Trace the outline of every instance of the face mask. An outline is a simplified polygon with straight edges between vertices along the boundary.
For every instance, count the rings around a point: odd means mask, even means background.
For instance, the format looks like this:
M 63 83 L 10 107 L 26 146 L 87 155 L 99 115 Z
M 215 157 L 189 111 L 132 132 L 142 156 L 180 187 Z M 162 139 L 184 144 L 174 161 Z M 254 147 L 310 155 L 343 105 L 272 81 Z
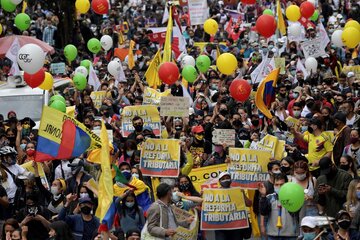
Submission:
M 294 92 L 292 95 L 293 98 L 296 99 L 298 98 L 299 94 L 300 93 Z
M 34 156 L 35 154 L 35 150 L 33 149 L 28 149 L 27 151 L 26 149 L 26 154 L 30 157 Z
M 314 132 L 313 128 L 308 126 L 307 132 L 308 131 L 309 133 L 313 133 Z
M 91 125 L 89 124 L 83 124 L 87 127 L 85 128 L 91 129 Z
M 289 172 L 291 168 L 290 167 L 282 166 L 281 167 L 281 172 L 286 173 L 288 173 Z
M 125 204 L 128 208 L 132 208 L 134 206 L 135 202 L 125 202 Z
M 175 130 L 177 131 L 181 131 L 182 130 L 182 126 L 175 126 Z
M 273 172 L 273 174 L 280 174 L 281 172 L 281 170 L 276 170 L 271 172 Z
M 356 195 L 358 200 L 360 200 L 360 191 L 356 191 Z
M 306 179 L 306 173 L 302 174 L 297 174 L 295 173 L 294 175 L 297 180 L 302 181 L 305 179 Z
M 312 232 L 310 233 L 303 233 L 303 240 L 311 240 L 315 239 L 316 235 L 316 232 Z
M 141 132 L 143 129 L 143 125 L 136 125 L 138 126 L 134 126 L 135 131 L 137 132 Z
M 181 184 L 180 183 L 179 188 L 183 193 L 183 191 L 187 191 L 189 189 L 190 185 L 189 183 L 183 183 L 185 184 Z
M 59 193 L 58 187 L 54 186 L 51 186 L 51 193 L 54 195 L 58 195 Z
M 293 111 L 294 118 L 295 117 L 300 117 L 301 113 L 300 111 Z
M 87 193 L 80 193 L 80 198 L 89 198 L 89 194 Z
M 252 120 L 251 122 L 253 126 L 257 127 L 259 124 L 259 120 L 255 119 L 257 120 Z
M 83 206 L 83 208 L 82 206 L 80 210 L 82 214 L 83 213 L 85 215 L 89 215 L 90 214 L 92 209 L 90 208 L 92 207 L 87 206 Z
M 346 165 L 342 165 L 338 166 L 341 167 L 339 168 L 345 171 L 347 171 L 351 168 L 350 167 L 347 163 Z
M 220 184 L 223 188 L 229 188 L 231 184 L 231 179 L 224 179 L 226 180 L 222 180 L 221 179 Z
M 25 144 L 20 144 L 21 149 L 24 150 L 25 150 L 27 144 L 23 143 Z
M 357 143 L 359 139 L 357 138 L 350 138 L 351 145 L 352 144 L 353 144 Z
M 135 173 L 134 174 L 133 172 L 132 177 L 138 178 L 139 180 L 139 174 Z
M 195 138 L 200 141 L 202 141 L 204 137 L 204 135 L 195 134 Z
M 308 126 L 301 126 L 301 131 L 302 133 L 308 130 Z
M 126 151 L 127 156 L 131 157 L 133 155 L 134 151 L 135 150 L 128 150 L 130 151 Z
M 242 123 L 241 120 L 237 120 L 239 119 L 233 121 L 233 125 L 237 127 L 241 126 Z
M 131 176 L 132 176 L 130 170 L 123 170 L 122 173 L 127 180 L 130 180 Z
M 216 146 L 215 145 L 214 150 L 216 153 L 221 153 L 223 150 L 223 146 Z
M 94 125 L 93 130 L 101 130 L 101 127 L 99 126 L 95 126 Z
M 347 219 L 342 220 L 338 221 L 338 224 L 340 228 L 344 229 L 348 229 L 350 227 L 351 223 L 351 221 Z
M 228 114 L 228 111 L 225 109 L 221 109 L 219 112 L 220 114 L 224 116 Z
M 270 50 L 272 50 L 274 47 L 274 45 L 269 45 L 268 48 Z
M 211 87 L 212 90 L 216 90 L 217 92 L 218 88 L 218 85 L 216 84 L 212 84 Z
M 279 195 L 280 187 L 274 187 L 274 191 L 277 195 L 278 193 Z
M 172 199 L 175 203 L 176 202 L 180 201 L 180 198 L 177 194 L 177 192 L 173 192 L 172 195 Z

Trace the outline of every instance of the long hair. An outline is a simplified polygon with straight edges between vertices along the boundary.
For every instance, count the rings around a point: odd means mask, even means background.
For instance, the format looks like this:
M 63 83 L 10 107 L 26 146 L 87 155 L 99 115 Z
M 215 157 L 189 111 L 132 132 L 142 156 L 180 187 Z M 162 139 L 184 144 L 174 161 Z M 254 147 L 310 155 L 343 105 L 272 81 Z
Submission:
M 133 197 L 134 199 L 134 206 L 131 208 L 135 209 L 135 210 L 140 216 L 140 211 L 137 201 L 135 193 L 131 191 L 132 192 L 129 192 L 123 200 L 122 198 L 121 208 L 122 214 L 125 218 L 126 214 L 126 209 L 128 209 L 128 207 L 126 205 L 126 201 L 128 197 Z
M 5 226 L 8 225 L 12 226 L 15 230 L 16 229 L 20 228 L 19 224 L 17 220 L 13 218 L 8 218 L 10 219 L 7 219 L 3 225 L 2 232 L 2 239 L 5 240 L 5 235 L 6 237 L 5 230 Z
M 302 160 L 295 162 L 294 165 L 294 173 L 296 169 L 301 169 L 305 170 L 307 178 L 310 176 L 309 168 L 307 162 L 306 162 Z
M 189 184 L 188 192 L 189 191 L 191 195 L 191 196 L 195 196 L 200 197 L 200 193 L 196 190 L 190 178 L 186 175 L 181 175 L 178 177 L 178 181 L 180 181 L 181 178 L 186 178 L 188 180 Z
M 354 178 L 358 176 L 355 162 L 354 158 L 348 155 L 343 155 L 342 157 L 346 159 L 349 165 L 351 164 L 351 165 L 350 169 L 353 174 L 354 174 Z
M 64 239 L 68 240 L 72 240 L 74 239 L 71 231 L 69 227 L 66 223 L 67 222 L 61 221 L 56 221 L 52 223 L 49 226 L 50 229 L 54 229 L 56 233 L 55 240 L 64 240 Z
M 360 183 L 360 179 L 355 179 L 351 181 L 348 187 L 347 195 L 346 200 L 345 207 L 348 212 L 350 209 L 350 205 L 356 206 L 359 202 L 358 198 L 357 200 L 356 189 L 356 185 Z

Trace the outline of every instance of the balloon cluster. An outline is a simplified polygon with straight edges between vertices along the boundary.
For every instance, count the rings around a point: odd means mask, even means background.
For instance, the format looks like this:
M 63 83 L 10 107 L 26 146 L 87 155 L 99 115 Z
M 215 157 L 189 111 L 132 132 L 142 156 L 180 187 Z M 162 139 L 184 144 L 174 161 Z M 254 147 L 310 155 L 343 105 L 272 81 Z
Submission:
M 339 30 L 334 31 L 331 37 L 331 40 L 334 45 L 338 47 L 342 47 L 345 46 L 349 48 L 355 48 L 360 42 L 360 25 L 357 21 L 353 20 L 350 20 L 346 22 L 346 23 L 343 30 L 337 29 Z
M 53 95 L 50 99 L 48 104 L 51 108 L 55 109 L 64 113 L 66 112 L 66 103 L 65 98 L 60 95 Z
M 1 0 L 1 7 L 4 11 L 9 12 L 14 12 L 17 6 L 18 5 L 23 1 L 21 0 Z

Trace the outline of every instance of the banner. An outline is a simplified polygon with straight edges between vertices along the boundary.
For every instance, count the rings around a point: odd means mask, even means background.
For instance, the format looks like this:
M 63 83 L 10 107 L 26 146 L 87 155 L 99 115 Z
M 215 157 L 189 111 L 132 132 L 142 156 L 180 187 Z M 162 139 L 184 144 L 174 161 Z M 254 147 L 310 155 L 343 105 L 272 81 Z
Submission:
M 205 0 L 189 0 L 188 2 L 188 6 L 190 18 L 190 21 L 191 25 L 203 25 L 206 19 L 207 21 L 208 17 L 208 8 L 207 1 Z
M 213 138 L 212 136 L 212 141 L 214 144 L 223 145 L 224 143 L 229 147 L 234 147 L 235 145 L 235 129 L 214 129 L 213 133 L 212 131 Z
M 280 74 L 285 74 L 286 70 L 285 68 L 286 66 L 285 62 L 285 58 L 274 58 L 275 63 L 275 67 L 278 68 L 280 68 Z
M 304 54 L 306 60 L 309 57 L 313 57 L 315 58 L 320 57 L 324 55 L 327 55 L 322 44 L 321 39 L 317 38 L 317 39 L 308 40 L 304 42 L 301 43 L 301 47 Z
M 149 105 L 160 106 L 160 100 L 162 96 L 167 96 L 171 94 L 171 89 L 169 89 L 161 93 L 154 89 L 153 88 L 145 87 L 143 98 L 143 105 Z
M 234 188 L 222 189 L 204 189 L 203 196 L 204 200 L 202 204 L 201 219 L 201 230 L 226 230 L 248 228 L 249 224 L 244 198 L 240 188 Z
M 179 140 L 175 139 L 147 139 L 142 146 L 140 160 L 140 168 L 144 176 L 161 177 L 179 177 L 180 159 L 180 147 Z
M 189 101 L 187 98 L 183 97 L 163 96 L 162 98 L 161 96 L 160 107 L 160 114 L 161 116 L 180 117 L 189 117 L 189 108 L 190 106 Z
M 185 228 L 180 226 L 176 228 L 176 234 L 169 239 L 174 240 L 185 240 L 183 239 L 190 240 L 196 240 L 197 238 L 198 231 L 199 227 L 198 215 L 196 210 L 194 211 L 192 210 L 189 212 L 186 211 L 176 207 L 172 208 L 174 214 L 177 221 L 184 221 L 188 218 L 192 216 L 194 216 L 194 221 L 190 224 L 189 228 Z
M 197 168 L 193 168 L 189 174 L 190 175 L 188 175 L 197 191 L 199 191 L 200 192 L 202 187 L 201 186 L 206 183 L 209 179 L 217 179 L 220 173 L 226 171 L 227 169 L 227 164 L 217 164 L 219 165 L 214 165 L 205 167 Z
M 231 178 L 235 186 L 239 186 L 243 188 L 250 189 L 258 189 L 258 183 L 266 181 L 268 178 L 267 164 L 272 156 L 270 151 L 258 150 L 239 148 L 229 148 L 229 155 L 230 159 L 229 170 L 228 170 L 231 175 Z
M 58 63 L 54 63 L 50 64 L 50 71 L 53 75 L 64 74 L 66 72 L 65 68 L 65 64 L 64 62 L 60 62 Z
M 357 65 L 353 66 L 344 66 L 342 70 L 343 72 L 347 74 L 349 72 L 353 72 L 355 74 L 355 78 L 358 79 L 360 79 L 360 65 Z
M 91 91 L 90 97 L 92 100 L 95 108 L 99 110 L 106 95 L 106 91 L 93 91 L 92 93 Z
M 272 156 L 275 156 L 275 151 L 278 140 L 278 138 L 274 136 L 268 134 L 260 140 L 257 145 L 257 149 L 262 150 L 267 150 L 271 152 Z
M 156 136 L 160 136 L 161 134 L 161 125 L 159 113 L 156 107 L 151 105 L 147 105 L 145 106 L 128 106 L 124 108 L 121 114 L 122 116 L 122 131 L 123 137 L 128 137 L 134 130 L 134 128 L 132 124 L 132 120 L 135 116 L 139 116 L 143 119 L 144 123 L 144 127 L 148 126 L 152 128 L 153 132 Z
M 47 189 L 50 190 L 50 187 L 45 174 L 42 164 L 38 162 L 36 162 L 38 169 L 39 176 L 41 180 L 42 185 Z M 29 161 L 21 165 L 20 166 L 30 172 L 34 174 L 35 174 L 35 170 L 33 166 L 33 161 Z

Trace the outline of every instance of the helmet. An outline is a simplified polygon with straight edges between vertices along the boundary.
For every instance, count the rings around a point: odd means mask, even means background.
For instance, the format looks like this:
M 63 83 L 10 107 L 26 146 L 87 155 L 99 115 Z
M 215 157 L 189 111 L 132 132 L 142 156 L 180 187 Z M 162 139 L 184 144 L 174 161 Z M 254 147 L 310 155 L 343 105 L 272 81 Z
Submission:
M 7 146 L 3 146 L 5 147 L 0 148 L 0 156 L 4 156 L 7 155 L 12 154 L 16 155 L 17 153 L 17 152 L 13 147 Z

